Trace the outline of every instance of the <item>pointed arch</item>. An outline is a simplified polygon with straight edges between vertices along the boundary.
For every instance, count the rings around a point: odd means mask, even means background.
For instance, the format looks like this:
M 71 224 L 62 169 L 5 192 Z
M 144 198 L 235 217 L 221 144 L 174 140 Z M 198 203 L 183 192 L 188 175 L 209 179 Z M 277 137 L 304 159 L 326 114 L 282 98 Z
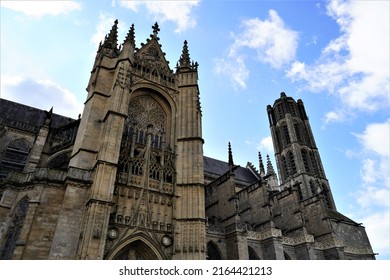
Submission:
M 166 259 L 165 254 L 159 249 L 159 245 L 147 235 L 143 233 L 139 233 L 129 237 L 124 240 L 114 247 L 107 255 L 104 259 L 119 260 L 155 260 L 161 260 Z
M 218 247 L 213 241 L 209 241 L 207 244 L 207 259 L 210 260 L 223 260 L 222 255 Z
M 47 167 L 52 168 L 62 169 L 66 169 L 68 167 L 72 151 L 72 148 L 67 148 L 69 149 L 62 150 L 50 156 L 47 161 Z
M 7 232 L 5 236 L 3 246 L 0 255 L 0 259 L 12 259 L 16 245 L 23 227 L 25 219 L 27 214 L 28 208 L 28 204 L 29 200 L 27 196 L 26 196 L 20 200 L 15 209 L 12 220 L 8 228 Z
M 31 145 L 25 138 L 20 138 L 10 142 L 3 152 L 3 156 L 0 162 L 0 178 L 6 177 L 9 172 L 14 171 L 22 171 L 24 167 L 31 149 Z
M 248 246 L 248 252 L 249 260 L 260 260 L 259 256 L 258 255 L 255 251 L 251 246 Z
M 284 252 L 284 259 L 287 260 L 292 260 L 291 256 L 285 251 Z

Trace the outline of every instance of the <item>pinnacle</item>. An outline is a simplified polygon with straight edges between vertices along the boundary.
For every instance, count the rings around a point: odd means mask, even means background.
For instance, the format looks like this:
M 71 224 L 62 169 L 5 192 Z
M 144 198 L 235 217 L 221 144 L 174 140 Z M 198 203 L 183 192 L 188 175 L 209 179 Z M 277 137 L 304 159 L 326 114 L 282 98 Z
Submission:
M 231 143 L 229 141 L 228 146 L 228 160 L 229 166 L 234 166 L 232 151 L 231 147 Z
M 267 153 L 267 175 L 274 174 L 275 172 L 271 162 L 270 159 L 269 155 Z
M 134 24 L 132 24 L 129 30 L 125 39 L 125 42 L 130 42 L 134 47 L 135 45 L 135 33 Z
M 182 54 L 179 61 L 179 66 L 183 68 L 184 67 L 190 67 L 190 58 L 188 49 L 187 40 L 184 41 L 184 42 Z
M 111 29 L 109 34 L 107 35 L 106 36 L 103 45 L 105 47 L 115 49 L 117 48 L 118 27 L 118 21 L 117 18 L 114 22 L 114 24 Z
M 260 174 L 263 174 L 264 176 L 265 172 L 264 166 L 263 162 L 261 152 L 258 152 L 259 162 Z

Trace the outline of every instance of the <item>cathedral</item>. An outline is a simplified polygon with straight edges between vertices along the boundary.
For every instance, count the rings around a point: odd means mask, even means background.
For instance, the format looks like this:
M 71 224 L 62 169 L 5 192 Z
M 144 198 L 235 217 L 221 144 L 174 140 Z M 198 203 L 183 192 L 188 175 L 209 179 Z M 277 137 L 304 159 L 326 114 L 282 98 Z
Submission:
M 198 79 L 198 63 L 190 60 L 188 45 L 185 41 L 175 70 L 170 69 L 158 37 L 159 28 L 156 22 L 149 38 L 136 48 L 134 24 L 130 28 L 122 45 L 118 44 L 117 20 L 111 29 L 99 46 L 91 72 L 83 114 L 77 120 L 7 100 L 0 99 L 0 259 L 81 260 L 267 260 L 314 260 L 337 259 L 367 260 L 375 257 L 364 227 L 338 212 L 333 197 L 302 100 L 295 100 L 282 92 L 273 105 L 268 105 L 264 113 L 268 115 L 277 166 L 273 168 L 268 154 L 264 159 L 259 152 L 259 163 L 248 163 L 245 167 L 234 164 L 234 147 L 227 143 L 226 162 L 203 155 L 202 117 Z

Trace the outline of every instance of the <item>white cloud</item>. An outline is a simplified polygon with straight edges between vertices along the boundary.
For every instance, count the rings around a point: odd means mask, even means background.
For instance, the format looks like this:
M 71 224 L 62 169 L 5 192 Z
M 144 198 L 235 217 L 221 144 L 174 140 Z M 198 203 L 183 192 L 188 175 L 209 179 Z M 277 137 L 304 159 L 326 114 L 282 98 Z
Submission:
M 380 207 L 389 208 L 390 204 L 390 190 L 386 189 L 381 189 L 373 187 L 367 187 L 364 191 L 360 191 L 359 193 L 358 202 L 361 207 L 365 209 L 369 208 L 370 206 L 375 205 L 376 207 Z
M 274 153 L 274 149 L 273 145 L 272 138 L 273 137 L 269 136 L 261 139 L 259 145 L 258 144 L 258 149 L 260 152 L 265 150 L 267 154 L 272 154 Z
M 235 36 L 235 40 L 233 44 L 230 48 L 229 56 L 235 56 L 239 50 L 245 47 L 256 50 L 257 52 L 258 59 L 262 62 L 270 64 L 273 68 L 280 68 L 287 63 L 294 59 L 297 46 L 298 34 L 294 31 L 285 26 L 284 22 L 274 10 L 270 10 L 267 19 L 263 21 L 257 18 L 254 18 L 242 21 L 241 26 L 242 32 Z
M 20 12 L 31 18 L 36 18 L 38 19 L 46 15 L 57 16 L 61 14 L 66 14 L 73 11 L 77 10 L 81 10 L 81 5 L 74 1 L 1 1 L 1 6 L 15 11 Z
M 326 113 L 323 119 L 323 121 L 325 125 L 332 122 L 340 122 L 344 121 L 345 117 L 345 113 L 344 112 L 340 110 L 335 110 L 337 111 L 331 111 Z
M 228 47 L 226 58 L 219 58 L 215 60 L 215 65 L 214 69 L 217 74 L 224 74 L 228 75 L 232 82 L 234 87 L 244 89 L 246 88 L 246 82 L 249 76 L 249 71 L 246 66 L 244 57 L 243 50 L 247 48 L 256 51 L 258 61 L 268 64 L 274 68 L 280 68 L 293 60 L 296 52 L 298 37 L 298 33 L 285 26 L 284 22 L 274 10 L 270 10 L 267 19 L 262 20 L 255 18 L 248 19 L 241 22 L 240 32 L 237 34 L 233 34 L 234 42 Z
M 97 46 L 98 46 L 100 42 L 103 42 L 105 37 L 109 32 L 114 24 L 115 18 L 113 15 L 100 12 L 99 16 L 99 20 L 96 26 L 96 31 L 92 36 L 90 40 L 91 42 Z
M 121 6 L 130 9 L 135 12 L 137 12 L 139 7 L 144 4 L 149 14 L 151 14 L 156 20 L 163 21 L 171 21 L 176 23 L 177 27 L 176 32 L 181 32 L 187 29 L 192 28 L 196 25 L 196 21 L 193 15 L 191 14 L 193 9 L 199 4 L 200 0 L 184 1 L 179 0 L 173 1 L 147 1 L 149 0 L 141 1 L 129 1 L 123 0 L 119 2 Z
M 9 100 L 42 109 L 49 110 L 52 106 L 54 113 L 74 118 L 78 118 L 78 114 L 81 114 L 83 110 L 83 104 L 79 102 L 73 93 L 57 84 L 48 80 L 35 80 L 18 76 L 1 76 L 1 97 Z
M 230 59 L 218 58 L 216 59 L 214 65 L 214 71 L 218 74 L 222 74 L 228 76 L 232 81 L 233 87 L 237 90 L 238 88 L 242 89 L 246 89 L 246 82 L 249 75 L 249 71 L 245 65 L 243 57 L 239 56 Z
M 354 135 L 359 139 L 362 146 L 361 156 L 361 176 L 363 184 L 357 195 L 357 201 L 363 209 L 389 208 L 390 204 L 390 150 L 390 118 L 388 120 L 382 123 L 374 123 L 367 125 L 363 133 Z
M 360 220 L 363 224 L 370 239 L 371 246 L 372 246 L 375 253 L 379 253 L 379 257 L 386 257 L 384 256 L 390 257 L 390 238 L 389 240 L 390 232 L 390 217 L 388 209 L 385 211 L 377 212 L 373 214 L 368 215 L 361 219 Z
M 364 224 L 372 246 L 375 252 L 379 253 L 379 258 L 390 258 L 390 233 L 389 229 L 390 225 L 389 213 L 390 203 L 390 138 L 390 118 L 385 121 L 380 123 L 369 123 L 361 134 L 354 133 L 354 136 L 359 140 L 360 144 L 359 150 L 350 150 L 345 154 L 351 158 L 355 158 L 360 161 L 361 166 L 360 170 L 361 186 L 353 195 L 358 205 L 351 216 L 356 220 Z
M 339 109 L 349 115 L 353 110 L 372 111 L 388 108 L 390 104 L 389 53 L 389 1 L 346 1 L 332 0 L 327 7 L 328 15 L 335 19 L 338 24 L 342 33 L 339 37 L 333 40 L 324 48 L 320 57 L 313 65 L 307 65 L 299 61 L 293 62 L 286 75 L 294 81 L 302 81 L 305 88 L 313 92 L 326 91 L 337 96 L 343 102 Z M 332 121 L 331 117 L 324 120 Z
M 372 123 L 366 126 L 365 130 L 364 130 L 363 134 L 356 134 L 356 135 L 366 150 L 371 151 L 382 157 L 388 157 L 390 152 L 390 118 L 386 122 L 382 123 Z

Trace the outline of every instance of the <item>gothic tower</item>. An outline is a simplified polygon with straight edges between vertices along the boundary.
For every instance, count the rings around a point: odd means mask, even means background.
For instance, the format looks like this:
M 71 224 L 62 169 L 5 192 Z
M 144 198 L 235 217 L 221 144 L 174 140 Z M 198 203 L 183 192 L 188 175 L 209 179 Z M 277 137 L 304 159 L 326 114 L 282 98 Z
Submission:
M 69 166 L 69 171 L 83 177 L 83 183 L 67 182 L 64 202 L 67 206 L 62 208 L 53 241 L 51 258 L 110 259 L 205 259 L 205 246 L 203 164 L 203 141 L 201 131 L 201 114 L 199 97 L 197 63 L 191 63 L 186 40 L 175 74 L 171 69 L 159 42 L 157 23 L 152 27 L 153 31 L 146 43 L 139 49 L 135 47 L 134 25 L 132 25 L 123 44 L 118 47 L 117 38 L 117 20 L 111 30 L 99 46 L 87 89 L 88 95 Z M 67 226 L 72 212 L 66 209 L 80 209 L 78 218 L 71 227 Z M 79 239 L 78 246 L 67 245 L 75 243 Z M 63 239 L 74 240 L 66 244 Z
M 329 184 L 324 171 L 320 157 L 310 126 L 309 120 L 306 114 L 304 104 L 300 99 L 296 102 L 292 97 L 288 97 L 282 92 L 280 98 L 275 101 L 273 106 L 268 105 L 267 110 L 275 153 L 276 161 L 281 182 L 281 188 L 283 189 L 289 186 L 298 185 L 299 200 L 303 200 L 321 193 L 328 208 L 336 210 L 330 189 Z

